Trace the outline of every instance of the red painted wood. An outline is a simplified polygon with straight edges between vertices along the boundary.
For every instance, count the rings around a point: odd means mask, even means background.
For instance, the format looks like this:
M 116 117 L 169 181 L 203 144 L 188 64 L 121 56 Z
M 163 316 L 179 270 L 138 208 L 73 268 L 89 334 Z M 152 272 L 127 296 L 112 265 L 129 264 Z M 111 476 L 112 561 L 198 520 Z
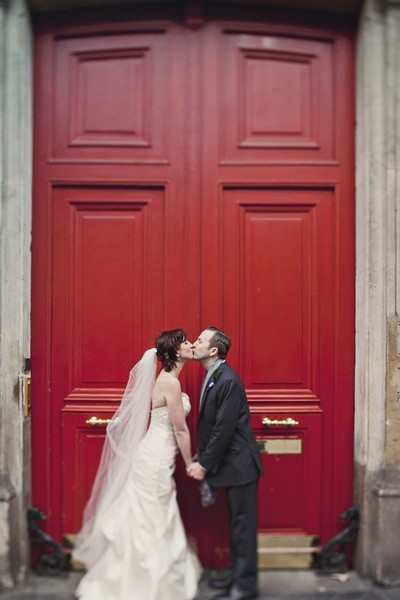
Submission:
M 308 505 L 320 508 L 318 530 L 308 529 L 324 543 L 340 528 L 340 513 L 352 504 L 352 484 L 353 397 L 351 389 L 353 378 L 354 236 L 352 112 L 351 39 L 346 32 L 324 28 L 304 31 L 274 22 L 270 24 L 233 24 L 208 27 L 203 76 L 205 92 L 203 169 L 206 176 L 203 209 L 202 240 L 208 251 L 203 257 L 203 296 L 204 322 L 218 323 L 233 335 L 231 362 L 242 373 L 250 400 L 256 432 L 261 439 L 266 433 L 260 424 L 263 414 L 284 418 L 300 413 L 316 419 L 312 436 L 305 433 L 305 448 L 314 440 L 312 455 L 303 451 L 299 466 L 305 475 L 301 482 L 302 513 Z M 281 532 L 293 528 L 294 497 L 287 493 L 287 473 L 283 468 L 273 486 L 280 499 L 287 498 L 279 505 Z M 260 489 L 260 523 L 270 528 L 270 499 L 264 486 L 268 486 L 268 467 Z M 300 100 L 288 85 L 290 71 L 294 79 L 293 90 L 304 90 Z M 340 470 L 345 471 L 346 486 L 341 483 Z M 331 85 L 343 77 L 344 86 Z M 297 528 L 304 529 L 299 515 Z M 287 117 L 289 107 L 294 113 Z
M 168 160 L 167 139 L 167 129 L 164 114 L 170 110 L 164 91 L 168 84 L 168 69 L 164 69 L 164 56 L 168 52 L 165 31 L 161 29 L 158 33 L 147 34 L 140 31 L 129 34 L 74 37 L 56 40 L 53 122 L 51 152 L 55 161 L 104 162 L 122 161 L 131 163 L 136 160 L 141 163 L 164 163 Z
M 294 161 L 319 161 L 332 159 L 334 150 L 332 76 L 334 46 L 329 38 L 324 40 L 308 37 L 297 38 L 260 26 L 246 31 L 236 26 L 224 31 L 221 39 L 223 48 L 221 59 L 218 66 L 221 100 L 226 108 L 222 116 L 220 159 L 224 164 L 262 164 L 272 162 L 290 164 Z M 236 127 L 232 127 L 232 122 L 236 122 Z
M 69 500 L 63 503 L 62 530 L 66 533 L 72 533 L 79 530 L 81 522 L 81 510 L 90 494 L 91 487 L 93 483 L 105 436 L 105 427 L 99 426 L 90 426 L 85 422 L 95 415 L 99 418 L 107 419 L 111 417 L 114 411 L 104 412 L 104 408 L 95 406 L 92 411 L 64 413 L 62 417 L 62 445 L 63 451 L 62 472 L 63 496 Z
M 320 490 L 321 482 L 322 461 L 321 444 L 322 430 L 321 423 L 323 414 L 316 412 L 304 413 L 297 413 L 292 410 L 285 413 L 266 410 L 263 414 L 253 415 L 253 421 L 258 440 L 301 440 L 302 454 L 290 454 L 262 455 L 264 468 L 267 474 L 259 493 L 259 528 L 262 533 L 277 534 L 319 535 L 321 518 L 323 517 L 323 507 L 320 501 L 319 493 L 313 493 Z M 293 429 L 282 427 L 263 429 L 260 425 L 263 416 L 268 416 L 271 420 L 293 418 L 300 424 Z M 295 499 L 303 499 L 299 503 Z
M 262 9 L 237 14 L 236 22 L 206 10 L 204 26 L 191 31 L 165 6 L 157 21 L 144 20 L 140 8 L 106 17 L 106 11 L 64 14 L 63 19 L 41 17 L 36 25 L 35 163 L 33 241 L 33 499 L 48 515 L 48 529 L 58 538 L 75 530 L 95 472 L 104 431 L 86 426 L 88 416 L 109 416 L 119 401 L 130 368 L 160 329 L 184 325 L 191 337 L 210 322 L 225 327 L 234 341 L 229 362 L 239 370 L 248 391 L 255 433 L 259 439 L 294 436 L 302 440 L 303 454 L 264 456 L 266 475 L 260 482 L 260 530 L 264 532 L 313 534 L 324 542 L 341 526 L 340 513 L 352 503 L 354 274 L 354 203 L 352 35 L 339 24 L 271 17 Z M 199 505 L 198 485 L 188 480 L 178 459 L 177 476 L 179 498 L 188 532 L 206 566 L 224 566 L 228 556 L 225 499 L 205 511 Z M 189 364 L 182 382 L 194 401 L 189 423 L 195 439 L 196 403 L 202 372 L 197 364 Z M 260 422 L 266 416 L 272 419 L 296 418 L 300 424 L 292 429 L 266 430 Z

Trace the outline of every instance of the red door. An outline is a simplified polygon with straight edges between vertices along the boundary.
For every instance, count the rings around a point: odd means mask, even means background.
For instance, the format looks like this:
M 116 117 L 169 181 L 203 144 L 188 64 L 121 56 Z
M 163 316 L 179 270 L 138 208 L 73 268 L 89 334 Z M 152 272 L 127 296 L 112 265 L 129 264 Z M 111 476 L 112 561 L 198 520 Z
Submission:
M 167 8 L 153 20 L 146 20 L 138 8 L 103 20 L 95 13 L 43 20 L 36 24 L 35 175 L 33 249 L 33 480 L 35 501 L 48 515 L 48 530 L 59 539 L 78 530 L 82 508 L 89 493 L 104 437 L 104 422 L 115 410 L 130 368 L 161 329 L 183 325 L 191 338 L 210 322 L 224 328 L 232 336 L 231 364 L 241 373 L 250 400 L 254 430 L 263 452 L 266 474 L 260 482 L 260 545 L 288 545 L 294 555 L 305 540 L 323 544 L 340 526 L 340 514 L 352 501 L 352 412 L 354 269 L 352 62 L 351 35 L 337 26 L 269 19 L 262 9 L 252 14 L 207 14 L 202 26 L 195 29 Z M 179 463 L 177 477 L 183 517 L 205 565 L 224 565 L 228 554 L 223 496 L 214 509 L 201 510 L 195 483 L 186 479 Z M 193 363 L 186 368 L 183 385 L 192 398 L 193 408 L 189 421 L 194 436 L 201 370 Z

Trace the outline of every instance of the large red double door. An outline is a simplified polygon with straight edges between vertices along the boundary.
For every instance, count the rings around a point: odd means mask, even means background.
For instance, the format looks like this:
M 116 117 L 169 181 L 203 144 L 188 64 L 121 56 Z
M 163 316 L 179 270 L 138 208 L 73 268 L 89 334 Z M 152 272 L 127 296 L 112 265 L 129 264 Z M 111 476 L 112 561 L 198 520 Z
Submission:
M 36 25 L 35 168 L 33 244 L 33 380 L 32 401 L 34 502 L 48 514 L 48 530 L 58 539 L 79 529 L 81 512 L 91 486 L 104 437 L 104 423 L 115 411 L 131 367 L 162 329 L 183 326 L 191 339 L 209 323 L 223 327 L 232 337 L 230 361 L 244 379 L 265 467 L 259 494 L 260 545 L 287 545 L 295 555 L 305 538 L 321 544 L 340 528 L 340 513 L 352 503 L 352 491 L 354 250 L 352 36 L 340 26 L 268 16 L 262 9 L 252 14 L 209 9 L 202 23 L 166 8 L 150 16 L 137 7 L 120 14 L 75 13 L 61 19 L 40 19 Z M 200 509 L 196 484 L 186 479 L 180 462 L 177 473 L 180 504 L 188 530 L 206 566 L 223 565 L 228 555 L 223 497 L 211 510 Z M 182 384 L 192 398 L 193 408 L 189 421 L 194 441 L 201 370 L 195 363 L 186 366 Z

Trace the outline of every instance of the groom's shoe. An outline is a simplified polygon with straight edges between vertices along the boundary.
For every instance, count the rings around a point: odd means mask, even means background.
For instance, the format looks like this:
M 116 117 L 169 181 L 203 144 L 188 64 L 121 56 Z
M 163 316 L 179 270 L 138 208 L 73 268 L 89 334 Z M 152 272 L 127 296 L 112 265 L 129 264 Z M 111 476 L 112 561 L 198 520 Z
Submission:
M 210 577 L 207 582 L 208 586 L 214 589 L 221 590 L 229 590 L 232 585 L 232 577 L 230 573 L 224 577 Z
M 252 600 L 258 598 L 258 592 L 253 592 L 242 590 L 236 587 L 232 587 L 230 591 L 224 593 L 213 597 L 213 599 L 224 600 Z

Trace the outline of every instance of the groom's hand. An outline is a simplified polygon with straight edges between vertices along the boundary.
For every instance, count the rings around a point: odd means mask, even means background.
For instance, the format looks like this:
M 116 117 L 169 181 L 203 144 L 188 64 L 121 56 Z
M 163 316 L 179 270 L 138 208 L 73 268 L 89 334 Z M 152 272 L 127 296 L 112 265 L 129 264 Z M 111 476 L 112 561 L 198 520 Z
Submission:
M 201 481 L 205 478 L 206 472 L 200 465 L 199 462 L 192 462 L 186 470 L 188 476 L 189 476 L 199 481 Z

